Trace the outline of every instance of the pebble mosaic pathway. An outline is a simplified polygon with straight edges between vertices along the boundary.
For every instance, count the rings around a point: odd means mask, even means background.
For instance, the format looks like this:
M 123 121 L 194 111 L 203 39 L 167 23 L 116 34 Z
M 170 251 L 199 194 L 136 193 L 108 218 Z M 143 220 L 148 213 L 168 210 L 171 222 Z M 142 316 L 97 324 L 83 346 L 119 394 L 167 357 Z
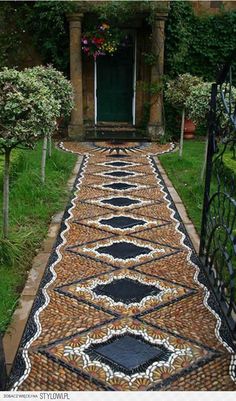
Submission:
M 22 391 L 36 390 L 47 391 L 69 390 L 74 391 L 160 390 L 165 391 L 180 390 L 236 390 L 236 361 L 233 342 L 215 298 L 207 289 L 207 281 L 181 220 L 156 165 L 153 155 L 171 151 L 172 145 L 128 143 L 123 144 L 95 143 L 67 143 L 61 144 L 62 149 L 84 155 L 81 167 L 75 186 L 75 195 L 65 212 L 61 230 L 37 295 L 11 372 L 9 388 Z

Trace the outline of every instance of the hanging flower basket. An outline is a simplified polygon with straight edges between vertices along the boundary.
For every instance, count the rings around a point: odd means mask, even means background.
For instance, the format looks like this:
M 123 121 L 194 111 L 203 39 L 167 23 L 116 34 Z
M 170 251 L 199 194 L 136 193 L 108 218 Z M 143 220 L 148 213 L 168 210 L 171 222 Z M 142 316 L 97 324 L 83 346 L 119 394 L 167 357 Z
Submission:
M 104 22 L 95 29 L 91 31 L 85 32 L 82 37 L 82 51 L 88 56 L 93 56 L 95 60 L 99 56 L 109 55 L 113 55 L 117 51 L 119 46 L 121 42 L 122 36 L 121 32 L 116 28 L 112 28 L 109 24 Z

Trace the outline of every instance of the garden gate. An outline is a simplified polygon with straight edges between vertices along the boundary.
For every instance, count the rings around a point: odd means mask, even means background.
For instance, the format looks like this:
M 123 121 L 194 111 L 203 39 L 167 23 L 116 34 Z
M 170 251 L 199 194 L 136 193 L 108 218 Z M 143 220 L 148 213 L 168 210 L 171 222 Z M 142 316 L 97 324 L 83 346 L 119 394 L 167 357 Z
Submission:
M 200 248 L 200 256 L 215 293 L 221 305 L 227 321 L 236 339 L 236 177 L 236 101 L 235 103 L 236 93 L 232 83 L 232 69 L 230 64 L 226 64 L 219 75 L 217 81 L 212 86 L 208 127 L 208 142 L 205 185 Z

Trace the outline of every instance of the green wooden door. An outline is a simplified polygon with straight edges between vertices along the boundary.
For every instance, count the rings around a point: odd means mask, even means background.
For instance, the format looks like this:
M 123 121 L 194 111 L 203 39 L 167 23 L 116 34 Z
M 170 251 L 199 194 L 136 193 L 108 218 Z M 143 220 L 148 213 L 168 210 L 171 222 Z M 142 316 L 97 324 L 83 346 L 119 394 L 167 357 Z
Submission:
M 132 122 L 132 109 L 133 87 L 133 47 L 121 48 L 117 53 L 112 56 L 100 56 L 97 60 L 97 120 L 107 122 Z

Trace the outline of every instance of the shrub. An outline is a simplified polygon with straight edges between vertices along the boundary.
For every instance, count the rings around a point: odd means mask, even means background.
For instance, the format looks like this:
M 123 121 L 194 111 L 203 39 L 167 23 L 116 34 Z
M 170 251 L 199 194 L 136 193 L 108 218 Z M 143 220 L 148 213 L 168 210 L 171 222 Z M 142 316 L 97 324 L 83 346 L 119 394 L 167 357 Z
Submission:
M 34 78 L 41 82 L 48 88 L 55 99 L 59 102 L 60 106 L 60 116 L 67 118 L 70 114 L 73 107 L 73 89 L 71 84 L 69 80 L 65 78 L 62 72 L 57 70 L 50 65 L 46 66 L 48 67 L 43 66 L 39 66 L 28 69 L 25 69 L 25 73 L 30 77 Z
M 171 80 L 167 83 L 167 87 L 165 93 L 166 100 L 171 104 L 178 109 L 182 109 L 186 107 L 186 103 L 188 98 L 191 93 L 192 88 L 198 85 L 202 82 L 202 79 L 198 77 L 190 75 L 191 74 L 186 73 L 186 74 L 179 75 L 176 79 L 172 80 Z
M 192 88 L 191 92 L 186 101 L 186 107 L 188 111 L 189 116 L 196 124 L 201 122 L 205 120 L 209 111 L 209 106 L 211 91 L 211 86 L 212 84 L 208 82 L 203 82 L 193 88 Z
M 191 92 L 186 102 L 186 107 L 188 110 L 189 117 L 197 124 L 200 124 L 207 120 L 207 118 L 210 108 L 211 89 L 212 83 L 208 82 L 202 82 L 202 83 L 192 88 Z M 222 94 L 218 93 L 217 98 L 217 106 L 216 104 L 217 115 L 223 128 L 228 125 L 229 119 L 224 105 L 222 101 L 221 95 Z M 225 104 L 227 108 L 231 108 L 230 107 L 229 103 L 231 103 L 231 107 L 233 109 L 235 104 L 236 98 L 236 88 L 232 87 L 231 97 L 230 100 L 226 93 L 225 96 Z

